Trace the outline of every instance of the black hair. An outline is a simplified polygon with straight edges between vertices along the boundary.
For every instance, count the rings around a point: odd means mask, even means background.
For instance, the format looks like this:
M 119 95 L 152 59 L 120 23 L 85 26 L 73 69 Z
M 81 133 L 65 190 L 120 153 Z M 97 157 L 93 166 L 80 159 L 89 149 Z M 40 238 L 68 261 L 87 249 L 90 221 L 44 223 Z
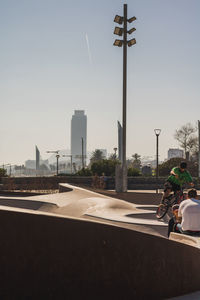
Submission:
M 180 168 L 185 169 L 187 168 L 187 163 L 183 161 L 183 162 L 180 163 Z
M 191 198 L 196 198 L 197 194 L 197 193 L 196 189 L 192 189 L 188 191 L 188 197 Z

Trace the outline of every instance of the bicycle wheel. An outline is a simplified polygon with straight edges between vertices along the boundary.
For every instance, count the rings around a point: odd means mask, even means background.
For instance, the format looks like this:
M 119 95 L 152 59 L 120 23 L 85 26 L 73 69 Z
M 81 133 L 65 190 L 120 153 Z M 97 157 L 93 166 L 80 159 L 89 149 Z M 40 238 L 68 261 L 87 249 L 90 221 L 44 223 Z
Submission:
M 163 218 L 166 214 L 168 210 L 169 207 L 167 205 L 161 204 L 160 204 L 157 209 L 156 214 L 157 219 L 159 219 Z

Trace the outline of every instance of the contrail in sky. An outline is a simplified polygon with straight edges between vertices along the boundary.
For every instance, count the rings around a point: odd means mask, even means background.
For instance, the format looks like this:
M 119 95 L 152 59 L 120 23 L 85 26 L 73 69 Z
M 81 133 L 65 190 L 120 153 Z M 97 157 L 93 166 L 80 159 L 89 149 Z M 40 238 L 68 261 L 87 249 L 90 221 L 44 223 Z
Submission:
M 85 36 L 86 37 L 86 41 L 88 50 L 89 61 L 92 66 L 92 58 L 90 49 L 88 37 L 87 32 Z

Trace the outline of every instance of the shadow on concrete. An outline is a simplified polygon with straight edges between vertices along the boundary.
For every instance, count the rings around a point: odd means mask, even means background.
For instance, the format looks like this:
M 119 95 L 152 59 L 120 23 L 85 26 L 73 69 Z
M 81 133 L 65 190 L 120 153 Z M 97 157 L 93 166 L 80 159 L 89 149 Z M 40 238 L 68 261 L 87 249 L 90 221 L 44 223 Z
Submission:
M 0 206 L 6 206 L 18 208 L 34 210 L 38 210 L 42 209 L 45 210 L 45 206 L 48 211 L 50 211 L 49 210 L 57 208 L 57 205 L 52 203 L 43 202 L 39 201 L 26 200 L 16 199 L 0 199 Z
M 156 219 L 156 215 L 153 213 L 147 214 L 149 213 L 144 213 L 146 214 L 133 214 L 125 215 L 128 217 L 136 219 L 134 218 L 138 219 L 136 218 L 142 219 L 140 218 L 144 219 L 148 219 L 155 220 Z

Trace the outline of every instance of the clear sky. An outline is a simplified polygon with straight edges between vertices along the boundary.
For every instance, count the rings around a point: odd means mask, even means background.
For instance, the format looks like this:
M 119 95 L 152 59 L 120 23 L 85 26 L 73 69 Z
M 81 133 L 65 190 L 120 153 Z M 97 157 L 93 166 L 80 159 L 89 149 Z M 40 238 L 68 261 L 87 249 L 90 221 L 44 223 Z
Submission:
M 48 157 L 47 150 L 70 149 L 70 122 L 75 109 L 84 109 L 88 118 L 88 150 L 92 151 L 96 148 L 106 148 L 110 153 L 117 144 L 117 120 L 121 121 L 122 109 L 122 48 L 113 47 L 115 37 L 113 33 L 115 25 L 113 21 L 115 14 L 122 15 L 124 2 L 119 0 L 70 0 L 0 0 L 0 82 L 1 116 L 0 133 L 0 163 L 20 164 L 29 159 L 35 159 L 35 144 L 39 148 L 43 159 Z M 128 17 L 136 16 L 137 20 L 129 28 L 136 27 L 136 31 L 130 36 L 136 38 L 137 44 L 128 49 L 127 129 L 127 158 L 136 152 L 143 156 L 155 156 L 155 140 L 154 128 L 161 128 L 160 143 L 160 159 L 167 158 L 167 149 L 179 146 L 173 137 L 175 130 L 188 122 L 195 125 L 200 116 L 200 103 L 199 99 L 200 89 L 200 21 L 199 17 L 200 7 L 200 0 L 128 0 Z

